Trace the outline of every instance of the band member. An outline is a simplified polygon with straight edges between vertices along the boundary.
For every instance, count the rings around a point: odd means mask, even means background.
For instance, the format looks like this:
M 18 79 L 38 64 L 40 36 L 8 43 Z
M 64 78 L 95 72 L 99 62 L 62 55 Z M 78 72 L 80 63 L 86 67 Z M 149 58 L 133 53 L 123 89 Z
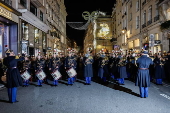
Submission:
M 122 54 L 122 58 L 121 56 L 119 63 L 118 64 L 118 70 L 119 76 L 117 78 L 118 82 L 120 85 L 124 85 L 124 78 L 127 78 L 126 65 L 127 64 L 126 57 L 125 58 Z
M 115 64 L 115 54 L 113 52 L 111 55 L 110 53 L 109 64 L 109 71 L 111 75 L 112 78 L 114 78 L 114 74 L 112 73 L 114 62 Z
M 109 60 L 107 56 L 106 56 L 104 52 L 102 55 L 101 53 L 101 56 L 99 60 L 99 65 L 98 72 L 98 76 L 100 79 L 101 83 L 106 83 L 106 80 L 109 75 L 108 64 Z
M 0 84 L 4 84 L 4 83 L 1 78 L 2 78 L 3 75 L 4 77 L 4 71 L 3 64 L 1 60 L 1 57 L 0 59 Z
M 119 59 L 117 52 L 115 55 L 114 61 L 112 65 L 111 70 L 112 76 L 114 76 L 114 78 L 119 76 L 118 69 L 118 64 L 120 60 L 120 57 Z
M 25 61 L 23 61 L 23 67 L 21 69 L 21 73 L 25 72 L 26 70 L 30 75 L 30 71 L 31 61 L 30 61 L 28 56 L 26 57 L 25 57 Z M 28 87 L 29 85 L 29 80 L 24 80 L 23 87 Z M 24 56 L 26 55 L 22 55 Z
M 6 66 L 7 66 L 6 78 L 8 91 L 9 102 L 12 103 L 18 102 L 16 98 L 17 96 L 17 88 L 18 86 L 22 86 L 22 78 L 21 78 L 19 70 L 17 68 L 17 62 L 25 59 L 24 58 L 24 57 L 19 58 L 16 56 L 15 55 L 12 51 L 8 49 L 6 52 L 7 56 L 4 60 L 3 64 Z
M 136 86 L 139 86 L 140 94 L 141 98 L 145 98 L 148 97 L 148 88 L 150 85 L 150 81 L 149 68 L 148 70 L 149 66 L 149 65 L 153 64 L 153 63 L 152 59 L 147 56 L 148 54 L 148 52 L 147 51 L 143 51 L 142 55 L 141 57 L 137 59 L 136 63 L 138 64 L 138 69 L 139 67 L 137 75 Z
M 130 71 L 129 69 L 130 75 L 130 81 L 131 79 L 134 83 L 135 82 L 138 68 L 137 69 L 136 61 L 139 57 L 136 56 L 136 53 L 133 53 L 130 58 L 129 67 Z
M 154 77 L 154 64 L 150 65 L 149 68 L 150 80 L 153 81 Z M 148 57 L 152 59 L 153 62 L 154 58 L 154 55 L 153 57 L 150 53 L 150 57 L 148 54 Z
M 167 52 L 166 61 L 165 70 L 167 81 L 170 82 L 170 51 Z
M 39 54 L 37 57 L 36 63 L 35 61 L 36 68 L 35 72 L 37 73 L 38 72 L 41 70 L 44 71 L 45 65 L 45 63 L 44 58 L 43 60 Z M 40 87 L 42 87 L 42 84 L 43 80 L 39 80 L 38 78 L 38 84 L 36 84 Z
M 48 81 L 49 77 L 50 79 L 50 74 L 49 65 L 50 59 L 46 56 L 48 55 L 44 55 L 43 60 L 44 58 L 44 73 L 46 74 L 46 78 L 44 78 L 44 82 L 45 84 L 49 84 Z
M 153 61 L 155 65 L 155 70 L 154 68 L 155 73 L 156 83 L 158 85 L 162 85 L 162 79 L 165 78 L 165 74 L 164 69 L 165 59 L 162 58 L 161 55 L 157 55 L 157 57 L 153 60 L 155 61 Z
M 36 77 L 35 73 L 36 67 L 36 60 L 34 56 L 35 55 L 31 56 L 30 62 L 31 60 L 30 69 L 30 73 L 32 77 L 32 81 L 36 82 Z
M 69 52 L 68 55 L 65 60 L 65 65 L 64 63 L 65 67 L 66 71 L 67 70 L 71 68 L 76 69 L 77 62 L 76 62 L 74 57 L 73 57 L 71 52 Z M 73 85 L 74 79 L 73 77 L 69 77 L 68 80 L 68 85 Z
M 62 76 L 63 81 L 64 80 L 67 79 L 67 74 L 64 67 L 65 57 L 62 53 L 61 55 L 60 60 L 61 65 L 60 63 L 60 69 L 59 69 Z
M 86 80 L 85 84 L 87 85 L 91 85 L 91 77 L 93 77 L 93 67 L 92 69 L 93 58 L 90 54 L 90 53 L 89 51 L 86 55 L 85 53 L 85 57 L 83 58 L 84 68 L 84 76 Z
M 59 69 L 60 65 L 60 60 L 59 56 L 55 53 L 52 58 L 51 57 L 49 64 L 50 62 L 49 66 L 49 70 L 51 71 L 51 73 L 57 70 L 60 71 Z M 56 86 L 58 85 L 58 80 L 55 80 L 54 78 L 53 85 Z
M 76 62 L 77 62 L 78 56 L 76 54 L 74 48 L 72 51 L 72 56 Z M 76 80 L 76 76 L 74 76 L 73 79 L 73 84 Z M 75 69 L 77 72 L 77 68 L 78 64 L 77 64 Z

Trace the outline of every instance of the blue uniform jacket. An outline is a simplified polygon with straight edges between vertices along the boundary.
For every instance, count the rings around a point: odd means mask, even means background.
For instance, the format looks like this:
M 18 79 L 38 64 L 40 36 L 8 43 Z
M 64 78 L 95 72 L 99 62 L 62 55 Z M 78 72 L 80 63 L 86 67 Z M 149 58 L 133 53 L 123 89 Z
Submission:
M 152 63 L 153 65 L 153 63 L 152 59 L 146 56 L 147 55 L 142 55 L 141 57 L 137 59 L 136 63 L 138 64 L 138 69 L 139 67 L 137 75 L 136 86 L 143 87 L 149 87 L 150 86 L 150 82 L 149 67 Z

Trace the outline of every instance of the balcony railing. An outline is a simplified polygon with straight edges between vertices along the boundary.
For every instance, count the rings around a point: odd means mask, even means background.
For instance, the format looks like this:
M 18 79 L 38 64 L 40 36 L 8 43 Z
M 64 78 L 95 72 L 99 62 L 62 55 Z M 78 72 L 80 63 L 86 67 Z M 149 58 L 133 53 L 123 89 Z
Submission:
M 11 6 L 12 6 L 12 0 L 4 0 L 5 3 Z
M 128 44 L 126 43 L 122 43 L 122 46 L 126 46 Z
M 37 8 L 42 7 L 43 7 L 42 1 L 40 0 L 31 0 L 31 1 Z
M 158 4 L 159 2 L 159 4 L 163 2 L 165 0 L 159 0 Z
M 146 0 L 142 3 L 142 6 L 146 4 Z
M 146 23 L 145 22 L 142 26 L 142 28 L 145 28 L 146 27 Z
M 158 15 L 154 17 L 154 22 L 158 21 L 159 19 L 159 15 Z
M 152 20 L 149 20 L 147 23 L 147 25 L 150 25 L 152 22 Z
M 116 42 L 117 40 L 117 38 L 113 38 L 109 41 L 112 42 Z

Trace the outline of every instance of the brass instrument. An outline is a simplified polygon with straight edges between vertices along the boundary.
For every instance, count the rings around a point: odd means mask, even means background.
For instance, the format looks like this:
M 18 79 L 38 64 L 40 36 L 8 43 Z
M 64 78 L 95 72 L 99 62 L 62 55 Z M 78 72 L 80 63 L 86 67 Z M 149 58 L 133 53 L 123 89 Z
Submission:
M 162 62 L 166 60 L 161 57 L 160 60 L 160 65 L 163 66 L 164 64 L 164 62 Z
M 137 66 L 136 60 L 137 61 L 139 57 L 135 57 L 135 65 Z
M 110 68 L 112 68 L 114 64 L 115 60 L 114 62 L 114 59 L 110 65 Z
M 118 66 L 125 66 L 126 64 L 126 58 L 125 57 L 121 59 L 120 60 L 118 64 Z
M 108 64 L 108 59 L 109 61 L 108 57 L 104 57 L 102 60 L 101 66 L 103 69 L 104 65 Z
M 94 59 L 93 58 L 92 56 L 88 56 L 85 62 L 85 66 L 88 64 L 93 64 L 89 61 Z

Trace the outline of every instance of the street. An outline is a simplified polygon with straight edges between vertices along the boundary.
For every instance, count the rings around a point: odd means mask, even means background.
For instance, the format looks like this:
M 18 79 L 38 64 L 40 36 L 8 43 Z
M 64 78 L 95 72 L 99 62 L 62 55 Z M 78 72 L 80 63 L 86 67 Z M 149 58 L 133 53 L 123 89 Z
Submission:
M 139 88 L 135 86 L 133 82 L 126 80 L 124 85 L 120 86 L 115 84 L 110 83 L 106 86 L 94 82 L 90 85 L 84 85 L 84 81 L 78 78 L 76 82 L 73 86 L 66 86 L 67 81 L 63 80 L 62 79 L 57 87 L 53 87 L 49 85 L 43 84 L 43 87 L 35 87 L 36 82 L 31 84 L 29 87 L 18 87 L 18 93 L 17 98 L 19 102 L 12 104 L 7 102 L 8 98 L 6 88 L 0 90 L 0 105 L 1 113 L 39 113 L 37 112 L 46 113 L 169 113 L 170 97 L 170 85 L 164 83 L 164 86 L 158 86 L 152 83 L 149 89 L 149 98 L 139 98 Z

